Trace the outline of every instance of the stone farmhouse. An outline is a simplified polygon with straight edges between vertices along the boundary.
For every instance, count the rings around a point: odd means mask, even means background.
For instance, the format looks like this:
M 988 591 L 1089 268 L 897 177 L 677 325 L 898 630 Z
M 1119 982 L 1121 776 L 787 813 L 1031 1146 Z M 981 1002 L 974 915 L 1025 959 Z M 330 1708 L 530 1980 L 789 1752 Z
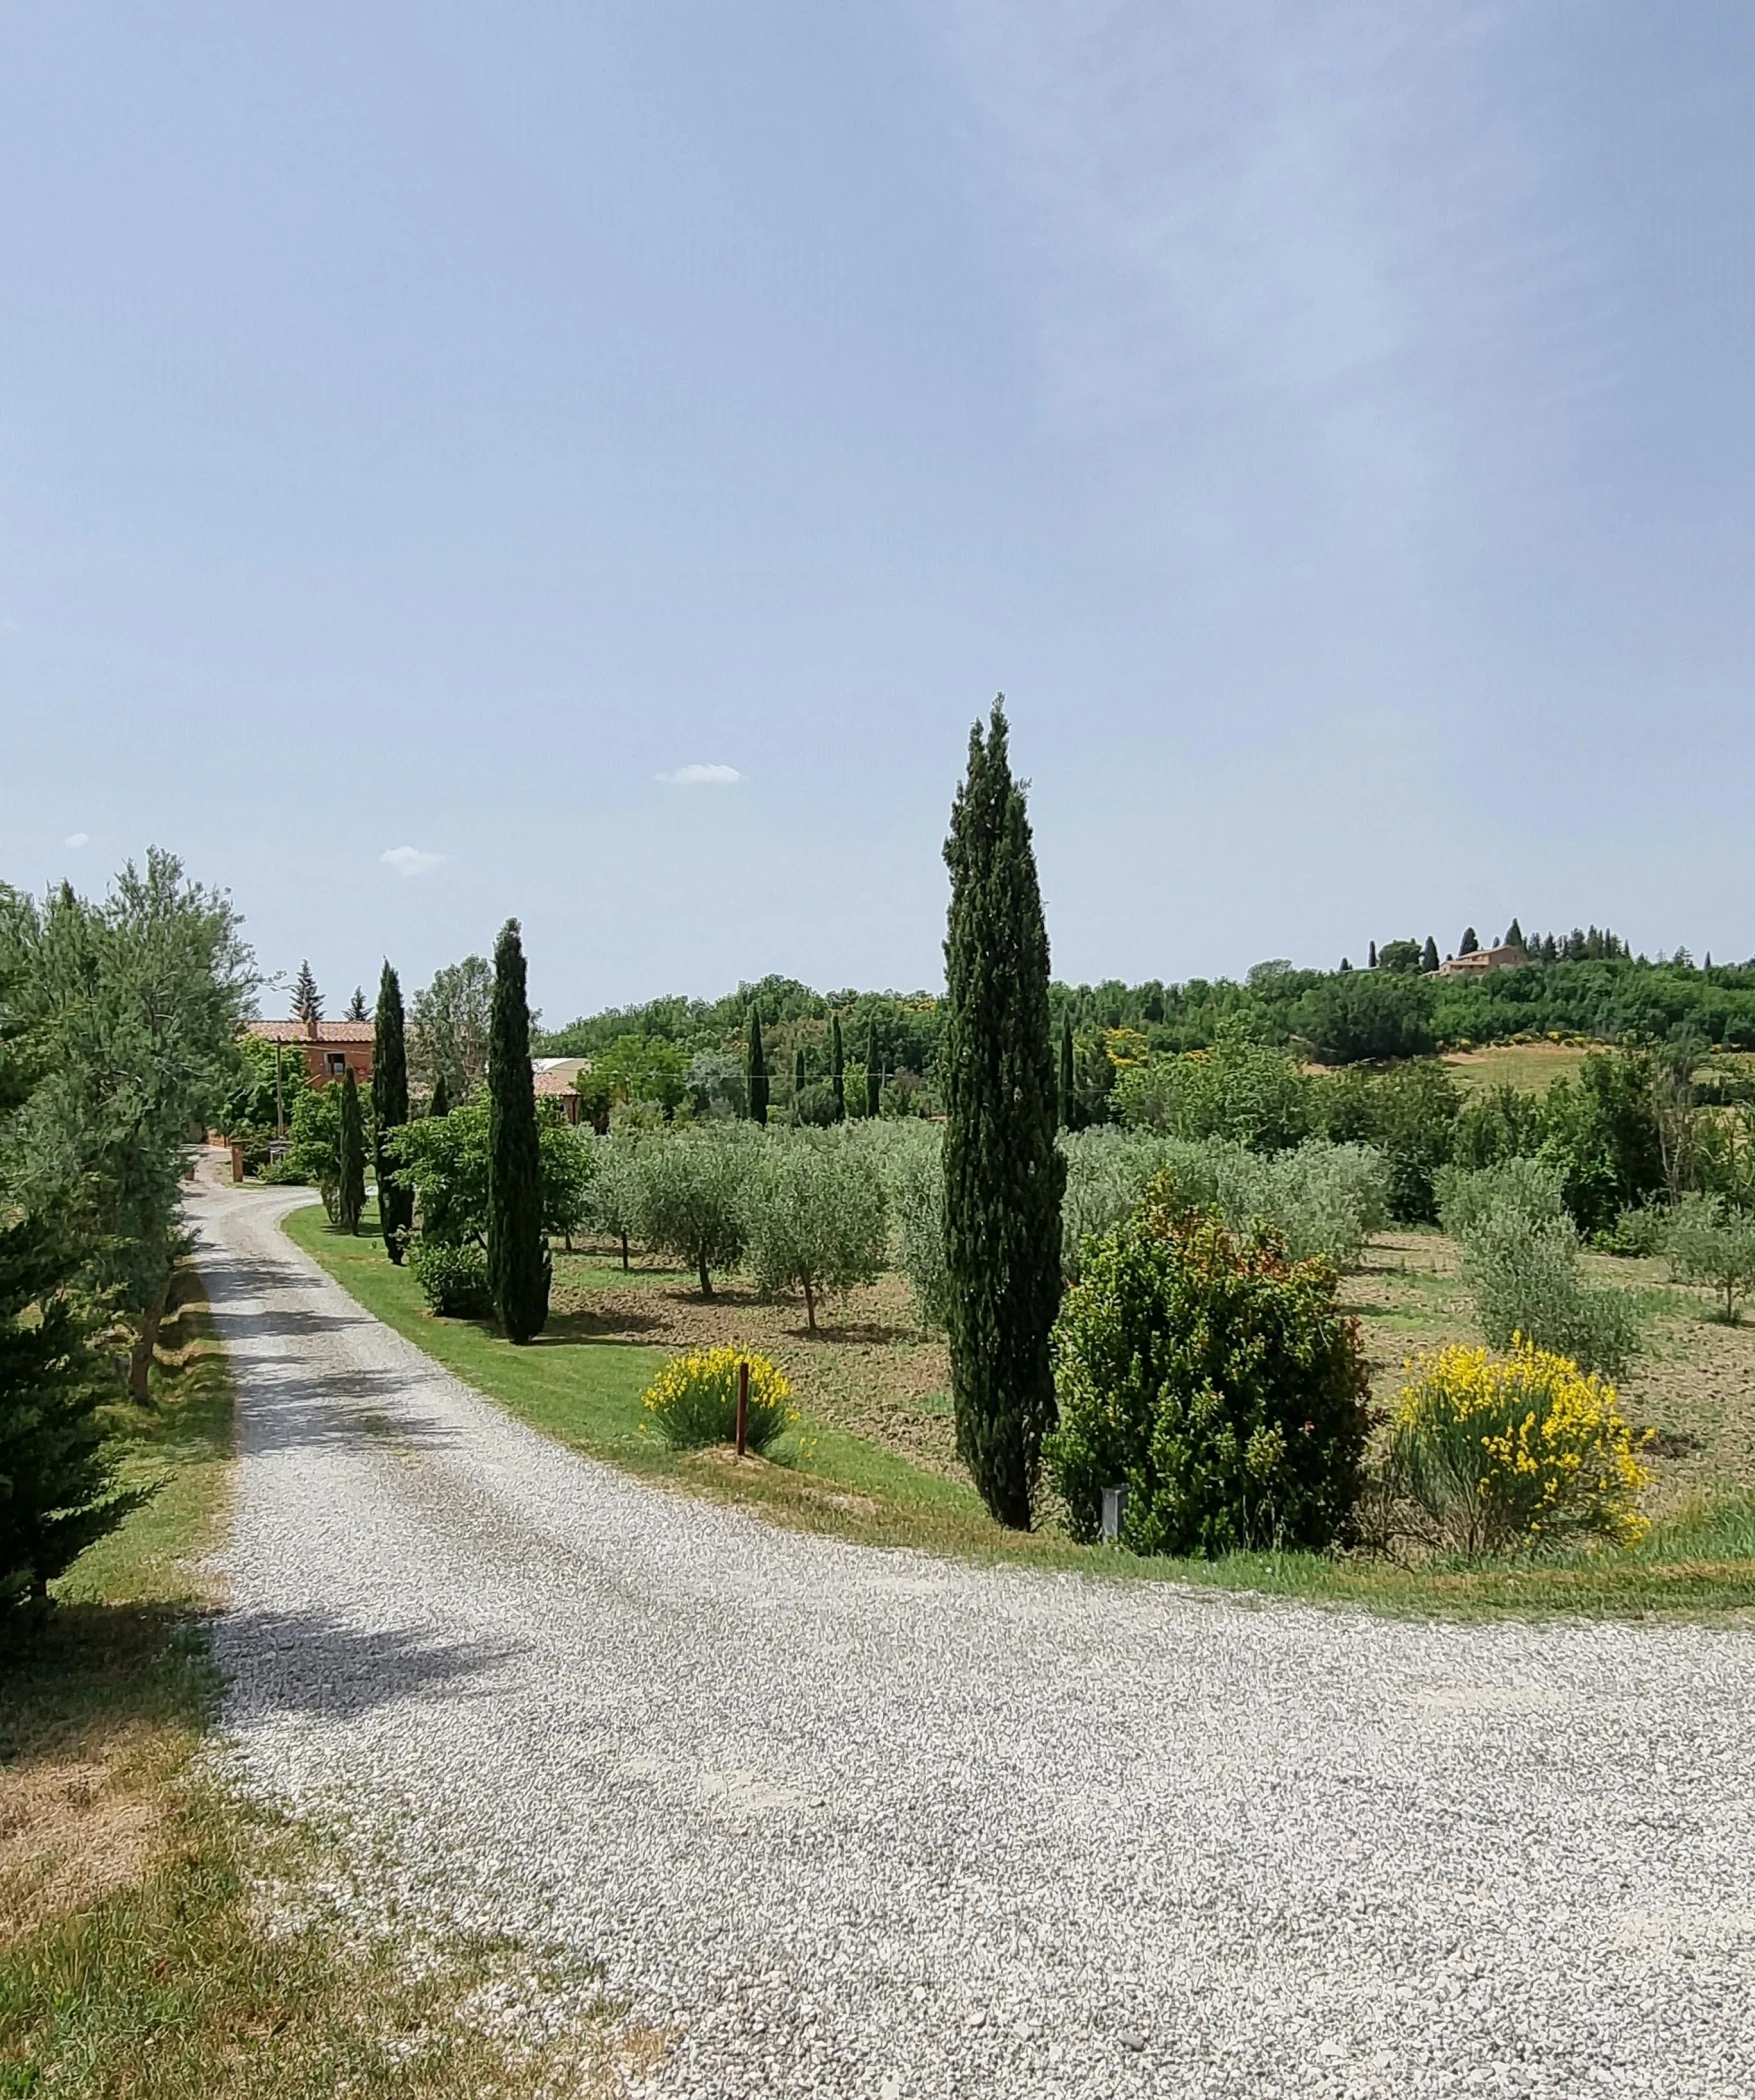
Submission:
M 1514 944 L 1478 949 L 1446 959 L 1436 974 L 1443 978 L 1473 978 L 1526 966 L 1531 959 L 1523 946 Z

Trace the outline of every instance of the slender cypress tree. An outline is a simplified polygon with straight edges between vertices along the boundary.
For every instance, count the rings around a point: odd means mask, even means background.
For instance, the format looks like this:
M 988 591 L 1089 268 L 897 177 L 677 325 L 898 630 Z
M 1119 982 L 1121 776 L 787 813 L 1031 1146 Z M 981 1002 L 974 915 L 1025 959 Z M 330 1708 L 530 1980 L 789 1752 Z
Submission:
M 1369 944 L 1367 969 L 1374 970 L 1378 967 L 1378 956 L 1376 943 L 1373 939 Z
M 1429 934 L 1426 938 L 1422 954 L 1422 971 L 1427 974 L 1435 973 L 1441 965 L 1434 937 Z
M 1076 1128 L 1076 1073 L 1075 1050 L 1070 1010 L 1063 1012 L 1059 1057 L 1059 1118 L 1061 1127 L 1070 1132 Z
M 1459 948 L 1458 955 L 1465 955 L 1477 952 L 1479 945 L 1477 934 L 1473 926 L 1466 927 Z
M 880 1056 L 876 1018 L 872 1014 L 868 1019 L 866 1050 L 866 1115 L 874 1119 L 880 1114 L 883 1075 Z
M 1056 1418 L 1049 1340 L 1061 1295 L 1061 1204 L 1066 1169 L 1056 1146 L 1057 1105 L 1049 1003 L 1049 953 L 1024 794 L 1011 775 L 1003 695 L 995 701 L 987 731 L 972 728 L 967 778 L 956 796 L 945 851 L 952 889 L 946 944 L 947 1023 L 941 1055 L 945 1104 L 945 1247 L 951 1368 L 959 1453 L 994 1517 L 1013 1528 L 1029 1528 L 1042 1439 Z
M 1524 936 L 1518 919 L 1514 916 L 1503 937 L 1503 945 L 1521 947 L 1525 945 Z
M 524 1345 L 542 1331 L 547 1319 L 551 1266 L 544 1233 L 539 1139 L 530 1054 L 526 964 L 517 920 L 508 920 L 496 944 L 489 1044 L 488 1272 L 490 1289 L 503 1331 L 511 1342 Z
M 387 960 L 383 963 L 374 1017 L 374 1054 L 372 1084 L 376 1176 L 380 1218 L 386 1250 L 392 1262 L 400 1265 L 413 1221 L 413 1191 L 398 1175 L 386 1151 L 387 1134 L 409 1121 L 409 1105 L 404 1008 L 397 974 Z
M 357 1081 L 350 1065 L 343 1076 L 340 1110 L 338 1221 L 347 1232 L 356 1234 L 364 1204 L 365 1182 L 365 1138 Z
M 449 1093 L 445 1077 L 442 1071 L 436 1076 L 428 1110 L 429 1117 L 442 1117 L 448 1114 L 450 1109 Z
M 759 1009 L 753 1006 L 750 1010 L 746 1069 L 749 1115 L 757 1124 L 765 1126 L 768 1120 L 770 1082 L 762 1039 Z
M 834 1109 L 834 1121 L 839 1122 L 845 1119 L 846 1107 L 844 1045 L 840 1020 L 837 1014 L 831 1018 L 831 1081 Z
M 795 1050 L 793 1073 L 793 1106 L 795 1114 L 806 1087 L 807 1079 L 805 1052 L 801 1043 Z

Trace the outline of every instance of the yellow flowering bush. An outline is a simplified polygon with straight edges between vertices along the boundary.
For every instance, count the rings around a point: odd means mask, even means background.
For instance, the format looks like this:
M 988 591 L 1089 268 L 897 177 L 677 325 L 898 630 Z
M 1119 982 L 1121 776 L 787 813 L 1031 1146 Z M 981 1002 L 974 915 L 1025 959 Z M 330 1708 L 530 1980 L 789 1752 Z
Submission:
M 727 1345 L 685 1353 L 667 1362 L 642 1397 L 648 1428 L 677 1450 L 734 1442 L 740 1362 L 749 1365 L 749 1393 L 746 1426 L 746 1448 L 762 1454 L 798 1421 L 788 1381 L 770 1358 Z
M 1583 1534 L 1631 1546 L 1650 1528 L 1636 1501 L 1650 1476 L 1637 1455 L 1643 1443 L 1620 1414 L 1614 1385 L 1517 1336 L 1507 1356 L 1454 1344 L 1413 1360 L 1392 1419 L 1391 1475 L 1434 1525 L 1435 1537 L 1473 1554 L 1540 1545 Z

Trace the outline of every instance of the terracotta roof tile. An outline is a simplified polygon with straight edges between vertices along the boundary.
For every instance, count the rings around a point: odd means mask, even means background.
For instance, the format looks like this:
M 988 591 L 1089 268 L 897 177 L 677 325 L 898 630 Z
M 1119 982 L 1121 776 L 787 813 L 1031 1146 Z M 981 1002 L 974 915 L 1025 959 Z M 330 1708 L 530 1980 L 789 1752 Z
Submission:
M 251 1021 L 246 1026 L 246 1033 L 260 1039 L 285 1043 L 311 1043 L 333 1045 L 371 1043 L 374 1039 L 374 1023 L 320 1020 L 315 1038 L 307 1032 L 306 1023 L 297 1019 Z

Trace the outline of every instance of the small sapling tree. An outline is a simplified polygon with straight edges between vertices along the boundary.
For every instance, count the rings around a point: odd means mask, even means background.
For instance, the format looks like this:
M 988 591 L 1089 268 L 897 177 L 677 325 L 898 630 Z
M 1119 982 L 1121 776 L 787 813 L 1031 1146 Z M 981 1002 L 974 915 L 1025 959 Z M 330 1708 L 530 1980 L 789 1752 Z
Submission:
M 1755 1216 L 1729 1210 L 1717 1196 L 1692 1195 L 1679 1206 L 1666 1238 L 1673 1276 L 1678 1279 L 1708 1285 L 1724 1293 L 1723 1319 L 1730 1325 L 1738 1322 L 1737 1299 L 1755 1289 Z

